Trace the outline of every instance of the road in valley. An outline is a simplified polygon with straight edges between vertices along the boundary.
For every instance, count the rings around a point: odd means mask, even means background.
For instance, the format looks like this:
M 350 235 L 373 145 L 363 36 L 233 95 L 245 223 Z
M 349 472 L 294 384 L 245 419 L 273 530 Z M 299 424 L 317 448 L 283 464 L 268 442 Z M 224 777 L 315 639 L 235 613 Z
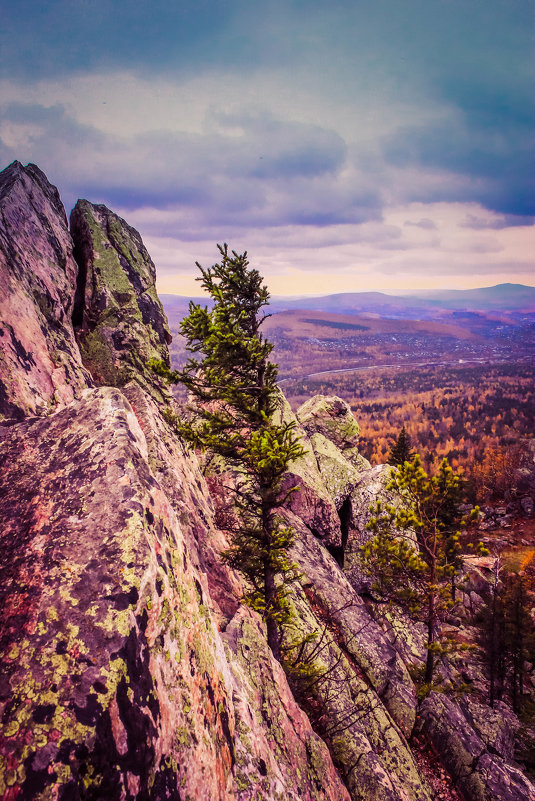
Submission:
M 494 364 L 502 363 L 506 360 L 496 362 L 492 362 L 487 356 L 483 358 L 463 359 L 459 359 L 448 361 L 433 361 L 415 362 L 393 363 L 392 364 L 384 363 L 327 370 L 298 376 L 293 376 L 281 379 L 278 383 L 281 384 L 288 381 L 294 380 L 298 381 L 303 379 L 341 373 L 363 371 L 377 369 L 382 369 L 416 367 L 481 364 L 486 362 Z

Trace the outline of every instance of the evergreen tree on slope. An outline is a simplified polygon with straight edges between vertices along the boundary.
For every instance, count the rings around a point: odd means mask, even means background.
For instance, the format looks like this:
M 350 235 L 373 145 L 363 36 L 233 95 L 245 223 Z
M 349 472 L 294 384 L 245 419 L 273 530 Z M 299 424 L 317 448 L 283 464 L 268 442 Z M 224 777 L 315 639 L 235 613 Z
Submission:
M 391 448 L 388 456 L 387 463 L 393 466 L 400 466 L 404 464 L 405 461 L 410 462 L 413 457 L 413 454 L 411 450 L 411 441 L 409 436 L 406 431 L 405 426 L 403 426 L 396 441 Z
M 226 244 L 219 247 L 221 261 L 206 269 L 197 263 L 201 276 L 197 279 L 213 301 L 212 310 L 190 301 L 189 314 L 181 323 L 181 333 L 186 337 L 188 350 L 194 354 L 181 371 L 170 371 L 161 363 L 152 363 L 153 368 L 173 383 L 182 382 L 197 401 L 191 421 L 174 420 L 178 433 L 194 447 L 221 455 L 236 471 L 235 503 L 237 522 L 230 527 L 231 546 L 226 555 L 227 561 L 245 577 L 248 587 L 245 600 L 263 616 L 266 622 L 268 642 L 276 659 L 280 660 L 281 628 L 288 618 L 285 587 L 295 573 L 287 555 L 295 533 L 278 517 L 277 510 L 287 499 L 289 493 L 281 491 L 281 479 L 290 462 L 305 453 L 294 430 L 295 423 L 274 423 L 274 414 L 280 404 L 280 394 L 276 383 L 278 366 L 268 359 L 274 346 L 264 338 L 260 330 L 267 315 L 261 312 L 269 303 L 269 293 L 258 271 L 250 268 L 246 253 L 229 252 Z

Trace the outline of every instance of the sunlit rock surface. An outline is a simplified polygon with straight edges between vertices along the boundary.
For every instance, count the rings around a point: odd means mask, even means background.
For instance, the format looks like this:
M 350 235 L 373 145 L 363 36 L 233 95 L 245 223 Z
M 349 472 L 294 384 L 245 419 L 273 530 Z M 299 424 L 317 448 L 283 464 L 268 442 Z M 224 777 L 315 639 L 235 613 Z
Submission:
M 297 417 L 307 434 L 321 433 L 342 451 L 357 447 L 360 433 L 360 428 L 347 403 L 340 398 L 335 396 L 316 395 L 304 403 L 297 411 Z
M 288 500 L 288 506 L 307 526 L 317 537 L 330 546 L 341 547 L 342 543 L 342 537 L 339 518 L 334 500 L 323 479 L 320 470 L 313 448 L 297 418 L 293 413 L 287 400 L 281 393 L 279 409 L 275 413 L 276 422 L 293 422 L 295 426 L 294 432 L 300 436 L 306 453 L 300 458 L 291 463 L 283 482 L 283 488 L 287 490 L 298 485 L 300 490 L 291 494 Z
M 328 751 L 290 695 L 283 672 L 271 656 L 256 615 L 232 626 L 247 633 L 236 641 L 227 629 L 225 645 L 215 624 L 216 615 L 197 546 L 200 530 L 208 527 L 209 504 L 199 504 L 200 473 L 195 476 L 188 456 L 166 466 L 176 474 L 171 498 L 151 470 L 159 455 L 151 449 L 130 403 L 118 388 L 88 390 L 83 399 L 46 419 L 10 427 L 2 443 L 2 548 L 1 597 L 4 612 L 1 639 L 3 654 L 1 696 L 3 731 L 0 746 L 3 792 L 16 785 L 22 798 L 44 797 L 52 786 L 65 797 L 160 799 L 166 798 L 253 799 L 260 793 L 269 798 L 343 799 L 348 797 L 334 769 Z

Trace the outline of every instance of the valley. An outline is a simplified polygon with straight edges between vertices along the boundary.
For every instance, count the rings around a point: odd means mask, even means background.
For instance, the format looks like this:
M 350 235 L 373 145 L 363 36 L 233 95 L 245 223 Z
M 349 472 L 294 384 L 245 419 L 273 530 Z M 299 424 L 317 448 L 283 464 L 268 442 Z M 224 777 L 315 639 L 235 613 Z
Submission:
M 361 427 L 361 451 L 374 464 L 385 463 L 390 447 L 404 425 L 429 470 L 442 456 L 471 476 L 475 465 L 499 450 L 513 450 L 519 440 L 532 437 L 535 414 L 535 315 L 528 300 L 526 308 L 473 310 L 421 307 L 381 305 L 382 314 L 399 314 L 395 318 L 357 309 L 355 314 L 347 313 L 347 301 L 337 300 L 345 314 L 313 309 L 280 309 L 280 301 L 274 300 L 272 314 L 264 323 L 265 334 L 274 344 L 273 359 L 279 364 L 279 383 L 294 410 L 313 394 L 338 395 L 349 403 Z M 174 367 L 184 364 L 187 354 L 178 327 L 188 305 L 184 302 L 168 302 L 163 296 L 173 338 L 170 351 Z M 400 315 L 417 312 L 426 319 L 410 320 Z M 319 298 L 329 310 L 334 303 Z

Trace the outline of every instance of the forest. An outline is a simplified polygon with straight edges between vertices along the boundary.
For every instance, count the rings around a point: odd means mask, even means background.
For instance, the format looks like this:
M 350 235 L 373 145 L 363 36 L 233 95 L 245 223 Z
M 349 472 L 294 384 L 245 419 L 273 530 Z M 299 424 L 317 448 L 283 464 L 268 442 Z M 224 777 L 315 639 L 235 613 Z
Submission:
M 373 464 L 386 463 L 391 446 L 404 426 L 415 451 L 421 454 L 425 468 L 432 473 L 444 457 L 469 480 L 474 501 L 499 500 L 506 492 L 507 475 L 519 460 L 522 440 L 532 438 L 535 415 L 535 324 L 531 315 L 512 316 L 482 313 L 451 313 L 434 320 L 411 320 L 335 314 L 323 312 L 290 310 L 274 314 L 265 321 L 265 333 L 274 344 L 273 358 L 279 365 L 279 384 L 294 409 L 314 394 L 338 395 L 348 402 L 361 428 L 360 452 Z M 168 309 L 173 337 L 171 355 L 174 366 L 183 365 L 187 356 L 184 339 L 179 332 L 180 316 Z M 488 464 L 497 475 L 481 477 Z
M 411 439 L 414 450 L 421 453 L 429 468 L 435 460 L 446 457 L 454 467 L 471 474 L 474 465 L 481 462 L 487 452 L 505 449 L 512 452 L 520 439 L 532 437 L 535 414 L 535 365 L 531 359 L 514 363 L 469 365 L 437 365 L 422 367 L 379 368 L 363 372 L 347 372 L 284 382 L 284 390 L 294 408 L 313 393 L 337 394 L 349 403 L 361 427 L 360 451 L 374 464 L 385 463 L 393 441 L 404 426 Z

